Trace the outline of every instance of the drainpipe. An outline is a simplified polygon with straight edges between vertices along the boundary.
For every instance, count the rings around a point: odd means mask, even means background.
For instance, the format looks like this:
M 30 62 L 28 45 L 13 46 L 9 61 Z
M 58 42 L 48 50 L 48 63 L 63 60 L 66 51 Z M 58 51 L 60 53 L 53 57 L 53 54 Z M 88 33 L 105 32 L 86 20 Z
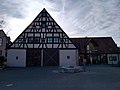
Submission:
M 41 67 L 43 67 L 43 48 L 41 51 Z
M 118 48 L 118 65 L 120 65 L 120 48 Z
M 111 53 L 112 65 L 113 67 L 113 62 L 112 55 Z

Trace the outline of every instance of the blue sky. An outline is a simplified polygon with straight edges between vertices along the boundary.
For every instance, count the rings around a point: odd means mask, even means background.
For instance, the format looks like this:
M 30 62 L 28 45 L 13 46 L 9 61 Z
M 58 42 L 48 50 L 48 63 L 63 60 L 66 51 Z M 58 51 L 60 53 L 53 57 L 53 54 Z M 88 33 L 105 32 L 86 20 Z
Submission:
M 0 0 L 0 20 L 4 19 L 6 23 L 3 28 L 4 28 L 4 31 L 10 36 L 11 36 L 12 41 L 25 29 L 43 8 L 46 8 L 47 10 L 55 20 L 67 34 L 71 37 L 113 37 L 113 38 L 118 45 L 119 47 L 120 45 L 120 0 Z

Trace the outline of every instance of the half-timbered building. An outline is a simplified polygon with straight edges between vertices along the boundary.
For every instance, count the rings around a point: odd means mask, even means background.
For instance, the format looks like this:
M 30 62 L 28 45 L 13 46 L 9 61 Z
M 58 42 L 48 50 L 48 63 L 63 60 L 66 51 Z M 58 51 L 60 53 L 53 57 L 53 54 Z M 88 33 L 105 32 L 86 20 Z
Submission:
M 7 36 L 3 30 L 0 30 L 0 58 L 1 56 L 5 57 L 6 60 L 7 55 L 7 51 L 6 51 L 8 46 L 11 44 L 10 37 Z
M 43 9 L 38 15 L 26 29 L 20 34 L 8 49 L 7 60 L 7 65 L 10 66 L 24 67 L 29 66 L 59 66 L 70 65 L 74 66 L 77 65 L 77 58 L 78 52 L 76 47 L 68 36 L 55 21 L 46 10 L 47 9 Z
M 71 38 L 71 39 L 76 46 L 78 47 L 79 55 L 79 64 L 81 64 L 81 62 L 84 62 L 88 64 L 119 64 L 120 62 L 120 56 L 119 47 L 118 49 L 117 45 L 112 38 L 113 37 L 86 37 L 84 38 Z

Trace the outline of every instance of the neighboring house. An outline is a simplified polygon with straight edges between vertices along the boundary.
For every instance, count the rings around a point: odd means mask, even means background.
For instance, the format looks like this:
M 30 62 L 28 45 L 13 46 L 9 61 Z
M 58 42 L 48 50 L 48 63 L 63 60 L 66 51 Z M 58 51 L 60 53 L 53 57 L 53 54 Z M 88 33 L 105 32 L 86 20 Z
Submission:
M 0 30 L 0 56 L 4 56 L 6 59 L 7 54 L 6 50 L 10 43 L 10 37 L 7 37 L 7 36 L 3 30 Z
M 118 63 L 120 66 L 120 47 L 118 47 L 119 58 L 118 56 L 119 60 Z
M 79 63 L 83 62 L 83 61 L 89 64 L 118 64 L 120 60 L 119 51 L 117 46 L 112 38 L 113 37 L 88 37 L 84 38 L 71 38 L 71 39 L 76 46 L 78 47 L 79 51 Z
M 46 10 L 47 9 L 43 9 L 38 15 L 26 29 L 19 35 L 9 48 L 8 50 L 7 57 L 7 66 L 23 67 L 30 66 L 60 66 L 69 65 L 76 66 L 77 64 L 78 49 L 76 47 L 69 37 L 67 35 L 55 21 Z

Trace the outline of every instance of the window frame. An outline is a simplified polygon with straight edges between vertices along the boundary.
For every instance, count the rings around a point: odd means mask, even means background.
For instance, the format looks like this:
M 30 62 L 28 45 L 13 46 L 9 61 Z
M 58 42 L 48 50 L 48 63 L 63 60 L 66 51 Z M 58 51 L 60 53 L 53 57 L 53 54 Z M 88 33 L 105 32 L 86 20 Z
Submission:
M 59 37 L 54 37 L 53 40 L 54 43 L 59 43 Z
M 28 44 L 33 44 L 34 42 L 34 41 L 33 37 L 28 37 Z M 31 39 L 31 40 L 30 41 L 30 39 Z
M 47 43 L 55 43 L 53 44 L 59 43 L 59 39 L 60 41 L 59 37 L 47 37 Z
M 109 61 L 117 61 L 117 56 L 109 56 Z
M 33 40 L 34 44 L 39 44 L 40 42 L 40 37 L 34 37 Z M 38 40 L 37 41 L 37 39 L 38 39 Z
M 53 43 L 53 37 L 47 37 L 47 43 Z

